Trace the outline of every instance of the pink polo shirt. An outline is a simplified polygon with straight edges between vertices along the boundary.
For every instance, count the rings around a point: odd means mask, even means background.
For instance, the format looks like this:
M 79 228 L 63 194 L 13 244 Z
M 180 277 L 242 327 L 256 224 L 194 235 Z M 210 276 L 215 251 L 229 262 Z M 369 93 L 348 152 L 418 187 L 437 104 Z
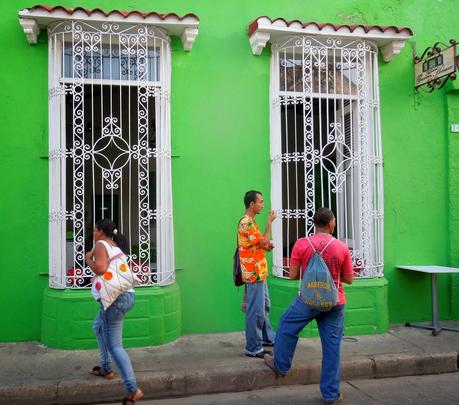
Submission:
M 323 253 L 322 257 L 331 273 L 334 281 L 338 288 L 339 300 L 339 305 L 345 304 L 346 301 L 341 279 L 343 275 L 353 275 L 353 267 L 350 252 L 348 246 L 339 240 L 335 239 L 326 249 Z M 303 274 L 314 252 L 306 238 L 300 238 L 295 244 L 292 251 L 290 261 L 290 265 L 299 265 Z M 332 236 L 324 234 L 315 234 L 309 237 L 316 250 L 320 253 L 329 241 Z

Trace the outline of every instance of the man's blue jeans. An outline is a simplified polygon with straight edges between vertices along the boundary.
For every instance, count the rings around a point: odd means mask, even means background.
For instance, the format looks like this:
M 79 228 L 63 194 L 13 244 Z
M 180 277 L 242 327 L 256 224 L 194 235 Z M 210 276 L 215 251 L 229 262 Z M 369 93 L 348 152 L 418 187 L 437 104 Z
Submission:
M 131 292 L 126 292 L 121 294 L 113 304 L 105 311 L 102 305 L 98 314 L 93 323 L 93 327 L 97 340 L 100 352 L 100 366 L 102 371 L 111 371 L 110 354 L 120 373 L 124 385 L 127 391 L 131 393 L 137 391 L 137 385 L 132 365 L 128 355 L 122 344 L 122 327 L 124 318 L 127 312 L 133 307 L 135 300 L 135 295 Z
M 298 340 L 298 335 L 311 320 L 316 319 L 322 344 L 322 363 L 320 383 L 320 388 L 323 399 L 330 401 L 338 399 L 340 392 L 340 349 L 343 332 L 345 305 L 340 305 L 336 306 L 327 312 L 321 312 L 316 310 L 305 304 L 301 298 L 297 296 L 285 312 L 280 320 L 275 340 L 274 357 L 274 364 L 276 369 L 280 372 L 285 373 L 289 371 L 291 367 L 293 357 Z
M 245 330 L 246 338 L 246 353 L 250 355 L 255 355 L 263 351 L 262 343 L 272 343 L 275 338 L 275 333 L 272 328 L 269 321 L 270 300 L 269 293 L 266 281 L 260 281 L 262 282 L 249 283 L 245 284 L 247 297 L 246 320 Z

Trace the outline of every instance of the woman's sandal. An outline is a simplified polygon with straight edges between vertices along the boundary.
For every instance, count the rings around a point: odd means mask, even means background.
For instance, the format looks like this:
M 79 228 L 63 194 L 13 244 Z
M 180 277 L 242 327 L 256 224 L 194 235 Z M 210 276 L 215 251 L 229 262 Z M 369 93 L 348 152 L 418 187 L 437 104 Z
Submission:
M 137 400 L 139 400 L 144 396 L 143 392 L 139 389 L 138 388 L 136 392 L 131 394 L 123 399 L 122 405 L 133 405 L 135 404 Z
M 112 379 L 114 376 L 114 372 L 112 371 L 102 371 L 101 367 L 97 366 L 94 366 L 89 372 L 90 374 L 108 379 Z

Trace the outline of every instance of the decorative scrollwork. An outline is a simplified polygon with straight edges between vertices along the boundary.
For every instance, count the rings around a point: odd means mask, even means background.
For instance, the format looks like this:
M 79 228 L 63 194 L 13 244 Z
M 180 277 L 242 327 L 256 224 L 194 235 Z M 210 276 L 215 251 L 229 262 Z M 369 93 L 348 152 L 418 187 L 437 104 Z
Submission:
M 294 218 L 292 219 L 297 219 L 301 218 L 305 219 L 306 217 L 306 210 L 302 209 L 284 209 L 281 214 L 282 218 L 289 219 Z
M 61 75 L 51 85 L 48 94 L 51 106 L 56 107 L 64 101 L 70 110 L 66 120 L 67 134 L 49 150 L 49 159 L 53 161 L 66 159 L 66 163 L 54 162 L 53 167 L 66 167 L 69 175 L 65 182 L 71 190 L 72 200 L 66 202 L 71 211 L 51 211 L 49 215 L 50 229 L 65 226 L 67 233 L 67 244 L 73 243 L 72 265 L 65 275 L 59 277 L 61 263 L 50 264 L 50 285 L 77 289 L 89 287 L 93 272 L 84 262 L 85 240 L 88 235 L 88 226 L 95 219 L 96 201 L 100 195 L 102 202 L 101 210 L 113 210 L 113 196 L 119 197 L 119 203 L 130 219 L 121 219 L 119 225 L 122 232 L 130 233 L 132 253 L 128 259 L 144 285 L 173 280 L 173 259 L 164 253 L 170 248 L 160 250 L 156 258 L 156 249 L 151 242 L 156 226 L 171 230 L 172 211 L 162 192 L 156 208 L 156 194 L 150 187 L 157 187 L 156 165 L 161 166 L 161 173 L 166 172 L 171 156 L 170 143 L 164 139 L 164 126 L 161 121 L 155 125 L 156 120 L 165 118 L 152 115 L 152 108 L 167 113 L 169 107 L 168 76 L 160 77 L 160 72 L 164 71 L 160 56 L 168 55 L 170 38 L 164 30 L 139 24 L 96 23 L 61 21 L 50 24 L 48 32 L 51 41 L 59 46 L 50 48 L 56 59 L 60 58 L 56 76 Z M 129 87 L 129 97 L 123 98 L 125 89 Z
M 49 220 L 49 222 L 64 221 L 68 220 L 73 218 L 73 211 L 56 211 L 54 212 L 49 212 L 48 218 Z
M 379 113 L 379 101 L 372 82 L 374 73 L 370 66 L 376 62 L 377 47 L 370 42 L 359 39 L 330 38 L 313 35 L 299 35 L 273 43 L 273 50 L 278 58 L 278 86 L 272 98 L 272 113 L 281 114 L 282 132 L 270 160 L 277 179 L 282 179 L 283 193 L 281 214 L 284 249 L 288 247 L 292 232 L 304 232 L 310 234 L 314 232 L 313 215 L 319 206 L 330 206 L 336 210 L 338 236 L 351 246 L 354 266 L 360 277 L 378 276 L 382 274 L 382 246 L 378 245 L 382 239 L 379 235 L 376 240 L 375 233 L 382 230 L 383 212 L 378 200 L 382 194 L 381 182 L 375 181 L 373 176 L 381 177 L 382 159 L 380 155 L 379 136 L 378 129 L 369 123 L 369 117 Z M 286 268 L 278 263 L 273 267 L 279 271 Z

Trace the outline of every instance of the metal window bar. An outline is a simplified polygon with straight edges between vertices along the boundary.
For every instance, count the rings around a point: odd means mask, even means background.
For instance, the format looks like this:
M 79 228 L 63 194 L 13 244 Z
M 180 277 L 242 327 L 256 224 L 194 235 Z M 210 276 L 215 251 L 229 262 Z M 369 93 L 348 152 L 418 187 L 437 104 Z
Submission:
M 130 244 L 130 264 L 144 285 L 169 284 L 175 281 L 173 248 L 169 118 L 170 60 L 169 38 L 163 31 L 143 25 L 92 24 L 68 21 L 53 23 L 49 28 L 49 160 L 50 173 L 49 204 L 50 272 L 49 283 L 52 288 L 84 288 L 89 286 L 93 273 L 84 261 L 84 254 L 91 242 L 92 229 L 97 219 L 111 217 Z
M 379 107 L 377 58 L 377 48 L 369 41 L 298 36 L 273 44 L 271 64 L 271 143 L 272 203 L 281 218 L 280 224 L 273 223 L 273 236 L 276 248 L 273 255 L 275 276 L 288 277 L 290 253 L 296 239 L 314 233 L 314 227 L 312 218 L 316 209 L 322 206 L 329 207 L 334 211 L 337 218 L 336 236 L 350 246 L 355 273 L 360 277 L 378 277 L 383 275 L 383 227 L 382 164 Z

